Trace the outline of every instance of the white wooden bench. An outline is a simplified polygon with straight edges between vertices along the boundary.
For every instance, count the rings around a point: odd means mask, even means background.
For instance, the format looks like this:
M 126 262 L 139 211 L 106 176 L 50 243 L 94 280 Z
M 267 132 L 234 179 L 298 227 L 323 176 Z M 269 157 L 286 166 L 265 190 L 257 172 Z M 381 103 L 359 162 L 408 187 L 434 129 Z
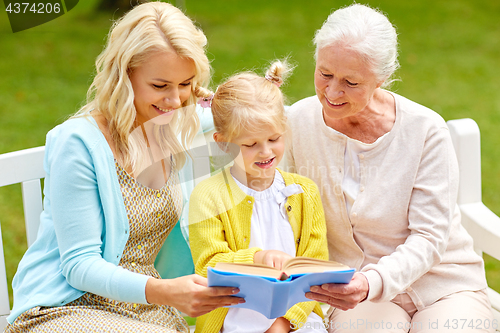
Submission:
M 460 180 L 458 198 L 458 202 L 462 215 L 462 223 L 474 240 L 474 245 L 476 252 L 480 254 L 485 253 L 491 256 L 497 260 L 500 260 L 500 218 L 496 215 L 487 207 L 482 203 L 481 178 L 480 130 L 478 126 L 474 120 L 469 119 L 448 120 L 448 124 L 459 163 Z M 494 316 L 496 320 L 496 324 L 500 325 L 500 294 L 490 288 L 488 291 L 490 300 L 492 304 Z M 500 332 L 500 328 L 496 329 Z
M 480 253 L 486 253 L 500 261 L 500 218 L 493 213 L 482 203 L 481 190 L 481 174 L 480 137 L 478 125 L 471 119 L 450 120 L 448 123 L 459 162 L 460 172 L 460 183 L 458 201 L 463 216 L 463 224 L 474 239 L 476 251 Z M 39 216 L 42 210 L 42 199 L 40 181 L 44 176 L 43 164 L 44 146 L 0 155 L 0 187 L 21 183 L 23 194 L 23 201 L 28 247 L 36 238 L 39 222 Z M 10 312 L 9 296 L 8 292 L 0 224 L 0 331 L 7 325 L 6 318 Z M 490 289 L 489 295 L 494 311 L 495 318 L 500 322 L 500 294 Z
M 27 240 L 29 246 L 33 243 L 36 238 L 38 230 L 40 214 L 42 210 L 42 201 L 41 180 L 46 176 L 43 167 L 44 147 L 38 147 L 19 151 L 13 152 L 0 155 L 0 187 L 14 184 L 21 183 Z M 3 242 L 1 236 L 1 219 L 0 222 L 0 330 L 2 332 L 7 323 L 6 318 L 10 312 L 10 307 L 3 246 Z

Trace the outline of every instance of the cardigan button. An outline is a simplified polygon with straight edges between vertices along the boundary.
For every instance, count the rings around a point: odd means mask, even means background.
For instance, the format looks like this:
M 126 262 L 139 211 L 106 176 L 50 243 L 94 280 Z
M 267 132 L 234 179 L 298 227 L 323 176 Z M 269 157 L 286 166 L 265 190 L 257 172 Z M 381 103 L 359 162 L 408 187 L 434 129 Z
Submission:
M 292 210 L 292 206 L 290 204 L 287 208 L 288 211 L 290 212 Z
M 360 154 L 358 155 L 359 159 L 364 159 L 364 154 Z

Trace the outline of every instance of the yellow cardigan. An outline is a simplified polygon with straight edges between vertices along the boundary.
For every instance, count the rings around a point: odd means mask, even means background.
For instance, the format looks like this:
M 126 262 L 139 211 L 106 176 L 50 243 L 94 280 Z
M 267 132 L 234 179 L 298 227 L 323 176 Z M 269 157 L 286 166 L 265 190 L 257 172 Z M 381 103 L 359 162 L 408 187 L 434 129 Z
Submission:
M 189 236 L 191 250 L 195 266 L 195 272 L 202 276 L 207 277 L 207 267 L 213 267 L 218 262 L 233 262 L 252 263 L 254 255 L 260 248 L 249 248 L 250 236 L 250 227 L 254 198 L 245 194 L 238 186 L 232 177 L 228 167 L 220 173 L 202 182 L 196 186 L 190 198 L 189 215 Z M 302 187 L 303 193 L 293 195 L 288 197 L 286 205 L 287 214 L 296 240 L 296 255 L 324 259 L 328 258 L 325 218 L 318 188 L 313 181 L 303 176 L 282 171 L 278 169 L 284 179 L 286 186 L 295 183 Z M 195 332 L 212 333 L 217 333 L 221 330 L 228 308 L 219 308 L 197 319 Z M 323 317 L 319 303 L 311 301 L 297 304 L 288 310 L 284 317 L 291 322 L 304 323 L 312 311 Z

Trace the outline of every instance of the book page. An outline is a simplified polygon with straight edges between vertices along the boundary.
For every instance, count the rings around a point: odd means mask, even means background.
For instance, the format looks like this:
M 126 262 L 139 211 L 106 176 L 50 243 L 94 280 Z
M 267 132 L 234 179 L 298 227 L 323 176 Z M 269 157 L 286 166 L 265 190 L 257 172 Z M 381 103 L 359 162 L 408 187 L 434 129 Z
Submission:
M 291 274 L 311 273 L 320 272 L 345 270 L 349 269 L 349 267 L 334 261 L 328 261 L 319 259 L 303 257 L 296 257 L 287 261 L 281 271 L 275 268 L 266 265 L 251 263 L 234 263 L 218 262 L 214 268 L 220 271 L 240 274 L 260 276 L 272 278 L 279 280 L 286 280 Z
M 247 263 L 232 263 L 218 262 L 214 268 L 220 271 L 242 274 L 251 275 L 261 276 L 273 278 L 280 280 L 282 276 L 282 272 L 275 268 L 266 265 Z
M 286 262 L 283 269 L 287 275 L 318 272 L 335 271 L 346 270 L 350 268 L 343 264 L 333 261 L 329 261 L 313 258 L 301 257 L 297 257 L 291 259 Z

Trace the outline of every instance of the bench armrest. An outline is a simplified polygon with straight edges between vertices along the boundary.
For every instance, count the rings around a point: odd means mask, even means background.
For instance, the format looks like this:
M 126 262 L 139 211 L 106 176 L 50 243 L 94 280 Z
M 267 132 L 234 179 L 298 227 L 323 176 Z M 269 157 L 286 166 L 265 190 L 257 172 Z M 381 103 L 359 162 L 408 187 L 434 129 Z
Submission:
M 462 214 L 462 223 L 474 240 L 474 245 L 476 249 L 486 253 L 498 260 L 500 260 L 500 218 L 481 202 L 472 203 L 460 205 Z

